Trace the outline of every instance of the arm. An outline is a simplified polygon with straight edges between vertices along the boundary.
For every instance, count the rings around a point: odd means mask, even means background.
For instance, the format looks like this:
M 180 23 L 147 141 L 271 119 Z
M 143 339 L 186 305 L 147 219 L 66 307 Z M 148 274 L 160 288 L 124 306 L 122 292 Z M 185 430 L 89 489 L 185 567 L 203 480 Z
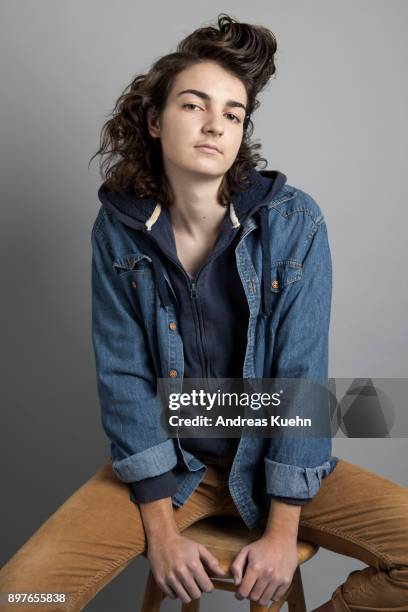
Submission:
M 297 378 L 314 380 L 326 385 L 328 381 L 328 349 L 332 283 L 332 265 L 325 220 L 321 216 L 317 228 L 309 242 L 308 248 L 304 258 L 302 280 L 290 286 L 279 326 L 276 331 L 274 350 L 274 365 L 273 378 Z M 320 437 L 310 436 L 303 438 L 277 437 L 271 438 L 265 460 L 267 491 L 272 497 L 290 497 L 293 501 L 298 499 L 300 503 L 311 501 L 318 491 L 322 480 L 330 471 L 329 459 L 331 454 L 332 442 L 331 437 Z M 330 422 L 329 401 L 327 401 L 327 412 L 322 416 L 327 418 L 326 431 L 330 431 Z
M 297 541 L 298 527 L 301 507 L 287 504 L 274 499 L 271 502 L 267 525 L 262 536 L 250 544 L 242 548 L 231 565 L 231 572 L 234 577 L 234 584 L 240 585 L 236 592 L 237 599 L 249 598 L 261 605 L 268 606 L 273 596 L 275 600 L 280 599 L 290 586 L 295 571 L 298 564 Z
M 296 545 L 297 541 L 298 527 L 300 516 L 301 506 L 297 506 L 293 505 L 289 507 L 286 503 L 274 499 L 271 501 L 267 524 L 264 533 L 266 537 L 273 539 L 283 533 L 286 533 L 288 537 Z
M 172 507 L 171 498 L 167 498 L 139 505 L 148 542 L 147 557 L 156 582 L 163 592 L 174 600 L 177 596 L 185 603 L 189 603 L 194 599 L 199 599 L 203 592 L 211 592 L 214 588 L 212 583 L 204 568 L 204 563 L 213 573 L 225 578 L 225 573 L 221 568 L 217 558 L 203 545 L 181 534 L 176 523 Z
M 149 502 L 141 503 L 139 506 L 146 536 L 148 543 L 161 538 L 166 535 L 175 535 L 180 533 L 180 531 L 175 520 L 171 497 L 164 498 Z
M 213 586 L 202 564 L 206 563 L 213 572 L 224 575 L 216 559 L 204 546 L 180 535 L 175 518 L 170 493 L 175 487 L 175 478 L 171 471 L 178 461 L 173 440 L 160 435 L 159 419 L 156 402 L 156 378 L 144 330 L 133 314 L 131 305 L 125 293 L 122 280 L 113 267 L 113 255 L 103 230 L 103 214 L 99 214 L 92 231 L 92 335 L 95 354 L 98 389 L 103 427 L 111 441 L 112 468 L 121 481 L 129 484 L 136 499 L 144 499 L 139 506 L 148 545 L 148 559 L 156 581 L 165 594 L 172 598 L 178 596 L 186 603 L 201 595 L 201 591 L 211 591 Z M 161 499 L 150 500 L 157 495 L 150 489 L 158 476 L 162 486 L 157 493 Z
M 243 548 L 234 560 L 231 568 L 236 584 L 240 584 L 237 594 L 238 600 L 248 597 L 262 605 L 268 605 L 271 598 L 280 599 L 289 587 L 298 564 L 297 537 L 301 506 L 310 501 L 319 490 L 321 480 L 330 469 L 331 437 L 320 438 L 314 437 L 305 438 L 275 437 L 270 440 L 265 460 L 267 494 L 271 497 L 267 525 L 261 538 Z M 302 280 L 290 286 L 275 338 L 273 378 L 304 378 L 327 383 L 328 361 L 328 342 L 332 280 L 331 260 L 326 225 L 322 216 L 304 257 Z
M 145 330 L 135 316 L 123 285 L 123 281 L 113 267 L 113 255 L 104 231 L 104 213 L 100 212 L 92 230 L 92 335 L 95 357 L 98 391 L 100 401 L 102 425 L 111 442 L 112 469 L 122 482 L 134 483 L 169 472 L 178 462 L 173 440 L 161 433 L 156 396 L 157 382 L 149 347 L 145 338 Z

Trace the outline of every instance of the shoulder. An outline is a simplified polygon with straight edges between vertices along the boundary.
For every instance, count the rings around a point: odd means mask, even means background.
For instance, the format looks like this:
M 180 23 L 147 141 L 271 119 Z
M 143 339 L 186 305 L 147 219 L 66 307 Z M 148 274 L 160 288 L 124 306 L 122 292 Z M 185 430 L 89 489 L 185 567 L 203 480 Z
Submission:
M 287 219 L 294 216 L 307 216 L 317 226 L 324 222 L 324 215 L 320 206 L 312 196 L 298 187 L 286 183 L 279 191 L 272 202 L 268 205 L 270 216 L 278 215 Z
M 269 242 L 272 261 L 281 260 L 289 260 L 303 263 L 310 248 L 313 243 L 319 252 L 327 243 L 327 230 L 324 215 L 320 206 L 310 194 L 300 188 L 286 183 L 279 191 L 268 205 Z
M 99 204 L 96 216 L 92 228 L 92 234 L 97 235 L 102 235 L 107 236 L 111 232 L 116 232 L 120 231 L 123 226 L 122 224 L 117 222 L 117 220 L 111 211 L 102 204 Z
M 91 233 L 93 241 L 104 243 L 111 253 L 113 257 L 121 257 L 127 254 L 132 253 L 138 254 L 142 248 L 138 238 L 139 232 L 123 223 L 108 209 L 104 205 L 100 205 L 93 224 Z
M 104 234 L 105 230 L 105 214 L 106 212 L 103 205 L 99 205 L 97 212 L 96 217 L 93 223 L 91 232 L 93 237 L 98 237 Z

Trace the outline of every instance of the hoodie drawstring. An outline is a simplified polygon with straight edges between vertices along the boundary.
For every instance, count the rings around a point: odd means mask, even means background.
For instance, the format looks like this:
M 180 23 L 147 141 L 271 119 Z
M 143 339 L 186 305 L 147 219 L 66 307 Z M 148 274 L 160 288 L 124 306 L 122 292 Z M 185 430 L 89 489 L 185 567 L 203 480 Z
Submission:
M 271 284 L 271 272 L 270 249 L 269 227 L 268 220 L 268 207 L 264 206 L 259 211 L 261 231 L 262 261 L 262 276 L 263 298 L 263 308 L 265 316 L 270 315 L 272 307 Z
M 241 224 L 240 223 L 238 218 L 236 214 L 234 206 L 232 202 L 230 202 L 229 208 L 230 214 L 230 218 L 232 225 L 232 226 L 234 229 L 239 228 Z
M 155 277 L 160 299 L 164 309 L 172 303 L 170 298 L 169 289 L 161 270 L 159 256 L 151 245 L 144 245 L 144 251 L 151 257 Z M 153 212 L 150 217 L 146 220 L 144 230 L 147 231 L 151 231 L 153 225 L 160 216 L 162 208 L 160 203 L 157 201 Z

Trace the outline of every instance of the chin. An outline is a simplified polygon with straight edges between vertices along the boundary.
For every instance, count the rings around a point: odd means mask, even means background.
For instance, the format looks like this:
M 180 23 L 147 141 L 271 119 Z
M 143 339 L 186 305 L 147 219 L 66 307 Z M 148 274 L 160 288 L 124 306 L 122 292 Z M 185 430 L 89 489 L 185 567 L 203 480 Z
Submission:
M 184 167 L 192 172 L 196 172 L 202 174 L 207 174 L 210 176 L 218 176 L 223 175 L 226 171 L 225 164 L 221 164 L 219 160 L 206 159 L 204 160 L 189 160 L 190 163 Z
M 222 176 L 226 173 L 222 170 L 218 169 L 212 169 L 196 167 L 194 168 L 190 168 L 191 173 L 201 177 L 213 178 L 217 178 Z

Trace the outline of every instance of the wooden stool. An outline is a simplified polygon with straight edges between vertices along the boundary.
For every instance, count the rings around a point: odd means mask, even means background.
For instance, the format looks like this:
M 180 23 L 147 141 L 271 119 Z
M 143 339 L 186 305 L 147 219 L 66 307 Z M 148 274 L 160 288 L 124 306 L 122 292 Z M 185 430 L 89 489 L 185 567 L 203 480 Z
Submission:
M 207 572 L 213 583 L 215 589 L 220 589 L 235 592 L 240 586 L 233 583 L 230 567 L 235 557 L 243 547 L 260 538 L 263 532 L 263 528 L 248 529 L 239 517 L 215 516 L 202 519 L 182 531 L 182 535 L 202 544 L 213 554 L 218 558 L 221 568 L 226 572 L 225 579 L 215 575 L 205 566 Z M 294 574 L 291 586 L 282 598 L 269 607 L 250 601 L 250 612 L 278 612 L 287 601 L 289 612 L 306 612 L 305 602 L 300 569 L 300 565 L 315 555 L 319 547 L 307 542 L 297 540 L 299 564 Z M 162 601 L 166 596 L 156 583 L 150 570 L 145 590 L 143 604 L 141 612 L 159 612 Z M 201 599 L 196 599 L 188 603 L 182 603 L 182 612 L 198 612 Z

